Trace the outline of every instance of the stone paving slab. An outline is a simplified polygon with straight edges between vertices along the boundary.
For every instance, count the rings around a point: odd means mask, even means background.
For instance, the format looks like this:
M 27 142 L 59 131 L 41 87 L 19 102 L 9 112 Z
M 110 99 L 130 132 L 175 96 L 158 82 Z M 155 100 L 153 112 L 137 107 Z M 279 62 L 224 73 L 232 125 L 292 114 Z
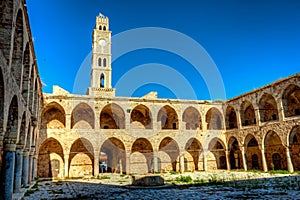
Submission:
M 34 193 L 24 198 L 25 200 L 60 199 L 119 199 L 143 199 L 147 200 L 154 199 L 162 200 L 175 199 L 291 199 L 295 200 L 300 199 L 300 189 L 291 189 L 299 186 L 296 185 L 300 183 L 300 177 L 293 177 L 285 176 L 278 179 L 270 178 L 268 179 L 264 177 L 269 175 L 262 174 L 263 179 L 260 179 L 264 185 L 259 185 L 252 188 L 253 182 L 251 187 L 241 187 L 244 182 L 237 182 L 239 186 L 234 182 L 235 187 L 229 184 L 200 186 L 198 185 L 194 186 L 181 184 L 177 185 L 168 184 L 166 187 L 153 188 L 149 189 L 146 187 L 136 188 L 128 186 L 130 183 L 130 178 L 126 177 L 120 177 L 120 175 L 109 175 L 110 178 L 100 179 L 57 181 L 44 181 L 38 183 L 38 187 Z M 279 184 L 286 184 L 285 180 L 290 184 L 291 188 L 286 188 L 281 185 L 278 188 L 274 187 L 274 183 Z M 163 178 L 169 177 L 170 178 L 179 176 L 177 175 L 168 175 Z M 218 177 L 224 178 L 224 173 L 218 175 Z M 199 175 L 208 175 L 207 174 L 201 174 Z

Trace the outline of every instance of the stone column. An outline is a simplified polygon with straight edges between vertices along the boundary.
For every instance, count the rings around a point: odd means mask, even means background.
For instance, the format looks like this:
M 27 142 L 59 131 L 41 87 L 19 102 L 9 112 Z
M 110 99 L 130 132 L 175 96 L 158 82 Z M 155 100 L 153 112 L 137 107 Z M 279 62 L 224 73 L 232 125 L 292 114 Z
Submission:
M 99 157 L 100 153 L 97 151 L 95 151 L 94 154 L 94 177 L 97 177 L 99 174 Z
M 204 171 L 208 171 L 207 156 L 206 158 L 207 152 L 208 151 L 203 151 L 203 169 Z
M 285 118 L 284 113 L 284 109 L 282 99 L 281 97 L 280 97 L 276 99 L 278 112 L 278 117 L 280 121 L 284 121 Z
M 131 173 L 130 168 L 130 157 L 131 153 L 130 152 L 126 152 L 126 174 L 129 175 Z
M 36 176 L 36 172 L 35 174 L 36 170 L 36 166 L 37 164 L 36 160 L 36 156 L 33 156 L 33 160 L 32 171 L 32 180 L 35 180 Z
M 14 192 L 17 193 L 19 192 L 21 187 L 22 171 L 23 155 L 23 150 L 22 152 L 21 148 L 17 148 L 16 151 L 15 157 L 15 161 L 14 178 Z
M 94 109 L 95 111 L 95 115 L 94 124 L 95 128 L 93 129 L 98 130 L 100 129 L 100 112 L 99 112 Z
M 203 132 L 207 131 L 207 121 L 206 123 L 205 118 L 201 118 L 204 119 L 200 122 L 202 122 L 202 130 Z
M 64 178 L 68 178 L 69 176 L 69 154 L 65 154 L 64 157 Z
M 240 110 L 239 108 L 236 112 L 237 121 L 237 125 L 238 129 L 241 129 L 242 128 L 242 124 Z
M 264 148 L 262 150 L 261 148 L 262 159 L 263 171 L 266 172 L 268 171 L 267 162 L 266 160 Z
M 132 111 L 130 107 L 130 111 L 128 114 L 129 109 L 126 110 L 125 117 L 125 129 L 130 129 L 131 114 L 131 110 Z
M 122 159 L 119 159 L 119 168 L 120 174 L 123 174 L 123 168 L 122 163 Z
M 261 124 L 260 114 L 259 105 L 253 105 L 255 110 L 256 124 L 256 125 L 260 126 Z
M 2 178 L 1 176 L 2 182 L 2 186 L 1 188 L 3 189 L 2 194 L 0 194 L 1 199 L 8 200 L 12 199 L 13 190 L 14 182 L 14 173 L 15 161 L 15 157 L 16 145 L 12 142 L 14 141 L 8 141 L 8 143 L 4 144 L 4 151 L 3 160 L 2 167 L 3 165 L 2 172 Z
M 288 147 L 286 149 L 287 165 L 288 171 L 292 173 L 293 171 L 294 173 L 294 170 L 291 158 L 291 153 Z
M 184 157 L 182 154 L 179 158 L 179 161 L 180 173 L 183 173 L 184 171 Z
M 29 156 L 29 166 L 28 170 L 29 168 L 28 172 L 29 170 L 28 175 L 28 184 L 31 184 L 32 180 L 32 162 L 33 164 L 32 159 L 32 155 L 30 151 Z
M 246 158 L 245 149 L 243 145 L 241 148 L 242 159 L 243 163 L 243 167 L 246 172 L 247 170 L 247 162 Z
M 231 170 L 230 161 L 230 151 L 229 150 L 225 150 L 226 158 L 226 160 L 227 170 Z
M 69 114 L 64 115 L 66 116 L 66 120 L 65 125 L 66 129 L 71 129 L 71 114 L 67 113 Z
M 29 153 L 28 151 L 24 151 L 23 153 L 22 174 L 22 179 L 21 181 L 22 187 L 26 187 L 28 184 L 28 180 L 29 164 Z
M 182 113 L 178 113 L 178 121 L 176 125 L 178 130 L 185 130 L 185 122 L 183 125 L 182 117 Z

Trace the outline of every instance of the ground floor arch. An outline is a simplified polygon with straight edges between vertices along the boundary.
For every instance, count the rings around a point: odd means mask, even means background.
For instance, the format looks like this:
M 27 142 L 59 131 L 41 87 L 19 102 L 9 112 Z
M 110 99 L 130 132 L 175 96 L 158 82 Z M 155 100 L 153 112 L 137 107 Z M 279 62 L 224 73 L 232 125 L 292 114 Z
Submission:
M 161 160 L 162 164 L 162 170 L 165 171 L 178 171 L 179 169 L 179 153 L 180 153 L 178 144 L 177 143 L 175 140 L 169 137 L 166 137 L 160 142 L 158 156 Z
M 291 154 L 291 157 L 293 162 L 293 166 L 295 171 L 299 171 L 300 169 L 300 155 L 299 157 L 300 151 L 300 126 L 296 126 L 294 127 L 293 127 L 289 135 L 289 146 Z
M 94 150 L 92 144 L 87 139 L 83 138 L 79 138 L 71 145 L 69 157 L 69 177 L 78 177 L 91 176 L 93 175 L 94 165 Z
M 122 141 L 114 137 L 105 140 L 100 150 L 99 161 L 99 171 L 103 173 L 103 172 L 120 173 L 126 172 L 126 152 L 124 144 Z
M 206 153 L 207 167 L 208 170 L 225 169 L 227 169 L 227 162 L 226 158 L 225 145 L 220 138 L 213 138 L 209 144 L 208 152 Z
M 37 173 L 38 177 L 43 178 L 62 178 L 64 175 L 64 158 L 63 149 L 59 141 L 53 138 L 49 138 L 43 142 L 39 150 L 38 159 L 38 171 Z
M 262 165 L 262 156 L 257 139 L 252 135 L 251 136 L 250 134 L 246 136 L 244 144 L 245 148 L 246 160 L 248 170 L 263 170 Z
M 144 138 L 139 138 L 134 141 L 134 142 L 131 149 L 130 160 L 130 172 L 134 174 L 144 174 L 149 173 L 154 171 L 153 160 L 153 149 L 152 145 L 148 139 Z
M 185 166 L 185 171 L 190 170 L 190 171 L 199 170 L 203 168 L 203 159 L 200 158 L 200 156 L 203 150 L 202 146 L 199 140 L 195 138 L 190 138 L 192 139 L 189 139 L 185 146 L 185 150 L 189 153 L 185 155 L 185 162 L 187 166 Z
M 230 166 L 231 169 L 242 169 L 243 167 L 242 153 L 237 139 L 236 138 L 232 136 L 229 140 L 228 143 L 229 158 Z
M 276 132 L 272 131 L 269 131 L 266 135 L 264 141 L 264 151 L 266 159 L 267 164 L 267 168 L 270 170 L 287 170 L 287 166 L 286 149 L 283 145 L 281 140 L 279 136 Z

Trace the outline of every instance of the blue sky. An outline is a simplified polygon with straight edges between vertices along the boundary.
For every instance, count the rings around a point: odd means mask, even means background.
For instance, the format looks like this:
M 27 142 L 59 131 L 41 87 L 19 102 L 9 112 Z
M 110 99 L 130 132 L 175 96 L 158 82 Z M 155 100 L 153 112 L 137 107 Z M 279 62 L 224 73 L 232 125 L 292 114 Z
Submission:
M 222 78 L 226 92 L 226 99 L 234 97 L 277 80 L 299 72 L 300 66 L 300 1 L 296 0 L 187 0 L 183 1 L 175 0 L 154 0 L 150 1 L 132 0 L 45 0 L 41 1 L 27 0 L 27 5 L 39 71 L 42 81 L 47 85 L 42 88 L 44 92 L 48 93 L 52 92 L 52 85 L 58 85 L 70 92 L 74 91 L 74 83 L 82 63 L 91 50 L 92 39 L 91 35 L 95 24 L 95 18 L 100 12 L 110 18 L 110 29 L 114 36 L 125 31 L 145 27 L 157 27 L 169 29 L 185 35 L 199 43 L 206 51 L 214 62 Z M 189 95 L 182 82 L 174 80 L 172 85 L 165 85 L 161 82 L 145 83 L 140 85 L 131 96 L 142 96 L 150 91 L 158 91 L 160 97 L 168 98 L 201 99 L 211 99 L 210 90 L 219 90 L 219 85 L 206 86 L 205 78 L 214 79 L 213 76 L 205 77 L 197 72 L 188 59 L 175 53 L 158 49 L 149 49 L 145 48 L 130 52 L 120 57 L 113 62 L 113 87 L 118 83 L 122 76 L 138 66 L 154 63 L 166 66 L 173 69 L 188 81 L 197 96 Z M 89 72 L 85 80 L 81 85 L 89 87 Z M 119 50 L 117 46 L 113 42 L 113 49 Z M 172 73 L 165 78 L 172 80 Z M 185 45 L 184 41 L 178 41 L 179 45 Z M 141 79 L 148 74 L 139 74 Z M 121 95 L 126 94 L 117 90 L 117 94 Z M 164 72 L 153 68 L 159 74 Z M 201 66 L 206 70 L 211 66 Z M 180 89 L 183 93 L 178 93 L 176 89 Z M 75 93 L 84 93 L 85 89 Z

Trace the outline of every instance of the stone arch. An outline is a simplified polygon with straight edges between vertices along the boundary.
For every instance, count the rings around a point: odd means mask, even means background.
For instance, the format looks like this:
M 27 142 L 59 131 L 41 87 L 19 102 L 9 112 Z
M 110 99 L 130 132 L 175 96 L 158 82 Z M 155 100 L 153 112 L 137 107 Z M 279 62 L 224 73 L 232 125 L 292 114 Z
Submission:
M 293 127 L 291 131 L 290 130 L 289 139 L 289 147 L 292 155 L 292 159 L 295 171 L 299 171 L 300 169 L 300 159 L 299 155 L 300 151 L 300 126 L 298 125 L 294 127 Z
M 103 60 L 103 67 L 107 67 L 107 59 L 105 57 Z
M 47 104 L 43 112 L 42 113 L 42 123 L 41 125 L 42 129 L 64 129 L 65 127 L 66 122 L 65 115 L 65 111 L 63 107 L 59 104 L 55 102 L 50 102 L 52 103 Z
M 211 108 L 207 111 L 206 116 L 207 130 L 221 130 L 223 129 L 222 124 L 222 117 L 221 113 L 217 108 L 213 107 L 214 108 Z
M 209 151 L 206 156 L 207 158 L 207 168 L 211 170 L 218 169 L 227 169 L 226 156 L 225 151 L 225 147 L 226 147 L 224 143 L 220 138 L 214 137 L 210 142 L 208 148 Z
M 22 90 L 22 95 L 26 103 L 28 102 L 29 90 L 30 72 L 30 55 L 29 42 L 27 42 L 24 53 L 23 54 L 23 72 L 22 87 L 21 92 Z
M 9 141 L 15 143 L 16 143 L 18 132 L 18 100 L 16 94 L 12 99 L 9 107 L 8 118 L 7 122 L 7 126 L 4 138 L 4 142 L 8 142 Z
M 100 114 L 100 128 L 103 129 L 125 129 L 125 114 L 122 108 L 118 105 L 114 103 L 112 103 L 107 105 L 106 105 L 102 110 Z
M 185 146 L 185 150 L 191 155 L 193 160 L 191 161 L 188 160 L 189 163 L 188 166 L 193 166 L 188 168 L 191 168 L 188 170 L 199 170 L 199 168 L 200 156 L 203 150 L 202 146 L 199 140 L 195 138 L 190 138 L 192 139 L 189 139 Z
M 20 87 L 22 70 L 22 65 L 23 45 L 23 14 L 21 9 L 19 9 L 17 13 L 15 29 L 14 35 L 13 48 L 12 60 L 11 67 L 11 71 L 15 79 L 18 86 Z
M 37 116 L 38 106 L 38 92 L 39 94 L 38 85 L 38 79 L 35 79 L 34 89 L 33 102 L 33 109 L 32 109 L 34 117 L 35 116 Z
M 35 82 L 34 75 L 35 74 L 34 71 L 35 73 L 34 66 L 35 65 L 32 65 L 30 77 L 29 90 L 30 90 L 29 95 L 29 100 L 28 102 L 29 110 L 32 111 L 34 94 L 34 80 Z
M 289 117 L 296 116 L 300 115 L 300 87 L 296 85 L 292 84 L 288 86 L 287 86 L 284 91 L 282 95 L 282 100 L 284 111 L 285 117 Z
M 23 149 L 26 141 L 26 113 L 24 112 L 22 116 L 21 122 L 20 131 L 18 142 L 18 145 L 23 147 L 20 148 Z
M 31 125 L 29 122 L 27 132 L 27 136 L 25 142 L 26 142 L 25 147 L 28 151 L 29 150 L 31 146 Z
M 136 139 L 132 146 L 131 151 L 130 161 L 131 163 L 131 173 L 144 174 L 151 172 L 155 169 L 152 168 L 154 167 L 152 162 L 153 158 L 153 149 L 152 145 L 149 140 L 148 140 L 145 138 L 139 138 L 137 139 Z
M 98 59 L 98 66 L 101 67 L 102 65 L 102 58 L 100 56 Z
M 268 169 L 275 170 L 287 170 L 286 154 L 286 150 L 282 143 L 282 142 L 279 136 L 276 132 L 272 131 L 269 131 L 266 135 L 264 139 L 264 146 L 266 158 Z M 274 154 L 279 154 L 280 156 L 280 160 L 274 160 Z M 278 158 L 277 155 L 276 158 Z
M 270 94 L 266 93 L 265 92 L 261 98 L 260 97 L 259 103 L 260 119 L 262 122 L 266 122 L 276 120 L 278 120 L 278 113 L 277 104 L 275 98 Z
M 3 76 L 2 70 L 0 67 L 0 131 L 3 132 L 4 130 L 3 131 L 4 121 L 4 106 L 5 92 L 4 92 L 5 90 Z M 2 142 L 1 140 L 0 142 Z
M 233 169 L 242 169 L 243 167 L 242 154 L 241 152 L 239 143 L 236 137 L 233 136 L 232 135 L 228 141 L 228 148 L 229 154 L 230 168 Z
M 250 170 L 262 170 L 262 163 L 261 150 L 260 150 L 258 142 L 254 135 L 250 134 L 248 134 L 245 138 L 244 144 L 247 163 L 247 168 Z
M 2 0 L 0 3 L 0 24 L 0 36 L 1 34 L 0 41 L 0 47 L 7 61 L 7 66 L 9 62 L 11 44 L 12 26 L 14 10 L 13 11 L 14 6 L 13 4 L 14 2 L 10 0 Z
M 177 165 L 178 165 L 178 158 L 180 154 L 179 146 L 178 145 L 176 141 L 170 137 L 166 137 L 160 142 L 159 146 L 159 150 L 158 155 L 161 160 L 161 164 L 162 170 L 167 171 L 171 171 L 169 170 L 176 171 L 179 169 Z
M 105 75 L 102 73 L 100 77 L 100 88 L 104 88 L 105 86 Z
M 69 160 L 69 176 L 72 177 L 80 177 L 89 176 L 93 175 L 94 164 L 94 151 L 93 146 L 89 140 L 85 138 L 78 138 L 77 140 L 73 142 L 70 149 Z
M 226 129 L 233 129 L 238 128 L 237 117 L 236 112 L 234 108 L 232 106 L 228 105 L 226 109 Z
M 161 129 L 178 129 L 178 116 L 175 110 L 175 109 L 168 105 L 166 105 L 160 109 L 158 113 L 157 121 L 161 123 Z
M 202 123 L 201 116 L 198 110 L 195 108 L 191 106 L 187 108 L 186 108 L 183 114 L 182 119 L 186 124 L 186 130 L 193 130 L 202 129 Z
M 100 164 L 100 169 L 104 172 L 121 173 L 126 172 L 126 152 L 124 143 L 121 140 L 114 137 L 112 137 L 105 140 L 105 141 L 101 147 L 100 152 L 99 162 Z
M 245 126 L 255 125 L 256 123 L 255 111 L 253 106 L 251 102 L 247 100 L 246 100 L 242 102 L 240 112 L 242 125 Z
M 152 115 L 150 109 L 144 105 L 141 104 L 137 106 L 131 111 L 131 117 L 130 124 L 131 122 L 131 127 L 137 128 L 141 128 L 152 129 Z
M 63 150 L 62 146 L 59 141 L 54 138 L 50 138 L 46 139 L 41 145 L 39 149 L 38 160 L 38 165 L 37 174 L 39 178 L 46 178 L 51 177 L 58 178 L 62 178 L 64 174 L 64 157 Z
M 90 128 L 94 129 L 95 127 L 95 117 L 93 109 L 87 104 L 85 103 L 80 103 L 72 110 L 71 117 L 71 128 L 86 129 L 90 129 Z

